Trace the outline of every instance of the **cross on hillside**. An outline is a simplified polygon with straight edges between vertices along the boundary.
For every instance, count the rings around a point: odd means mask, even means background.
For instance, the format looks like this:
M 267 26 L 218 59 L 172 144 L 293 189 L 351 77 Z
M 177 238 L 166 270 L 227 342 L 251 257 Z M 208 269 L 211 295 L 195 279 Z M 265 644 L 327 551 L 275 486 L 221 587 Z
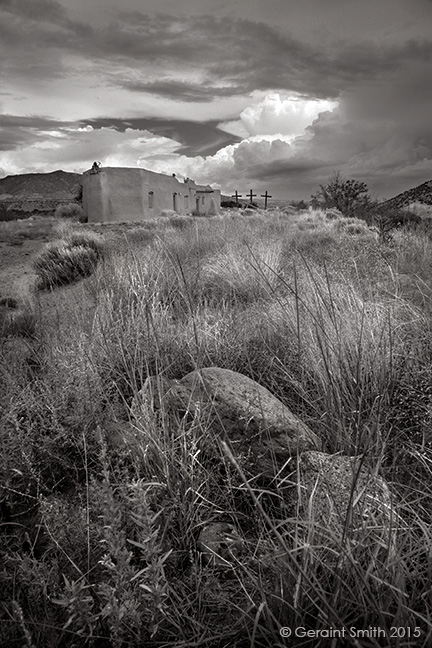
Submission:
M 236 190 L 234 195 L 230 196 L 236 199 L 236 203 L 237 209 L 239 206 L 239 197 L 242 197 L 242 195 L 237 193 L 239 192 Z
M 267 189 L 265 193 L 260 196 L 265 198 L 265 202 L 264 209 L 267 209 L 267 204 L 268 198 L 272 198 L 272 196 L 268 194 Z
M 257 194 L 253 194 L 253 190 L 251 189 L 249 193 L 250 194 L 247 194 L 250 199 L 250 204 L 254 203 L 253 202 L 253 197 L 257 196 L 255 195 Z

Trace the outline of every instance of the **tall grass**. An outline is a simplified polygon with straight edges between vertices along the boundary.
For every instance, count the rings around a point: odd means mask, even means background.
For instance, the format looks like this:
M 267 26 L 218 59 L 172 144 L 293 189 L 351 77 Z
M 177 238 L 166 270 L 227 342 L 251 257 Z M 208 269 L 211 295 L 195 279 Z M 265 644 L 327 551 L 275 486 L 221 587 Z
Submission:
M 400 281 L 401 267 L 410 279 L 420 276 L 429 290 L 427 244 L 420 236 L 400 234 L 390 249 L 382 248 L 371 230 L 316 212 L 287 215 L 282 213 L 227 216 L 162 224 L 144 241 L 131 234 L 120 250 L 105 254 L 85 288 L 97 304 L 90 335 L 85 327 L 58 331 L 51 339 L 40 337 L 39 365 L 33 370 L 9 362 L 3 373 L 2 418 L 2 573 L 7 597 L 2 613 L 2 641 L 26 645 L 219 646 L 318 645 L 315 637 L 281 639 L 279 628 L 346 629 L 346 645 L 381 645 L 380 638 L 354 639 L 347 629 L 382 628 L 389 638 L 392 627 L 407 628 L 401 646 L 427 646 L 432 632 L 430 589 L 431 439 L 426 416 L 432 412 L 429 294 L 423 286 L 423 302 L 403 293 Z M 131 403 L 151 375 L 161 376 L 150 384 L 157 393 L 167 381 L 208 365 L 241 371 L 271 390 L 319 435 L 334 467 L 328 491 L 318 475 L 298 485 L 307 457 L 294 458 L 271 479 L 246 473 L 240 459 L 215 436 L 203 411 L 191 421 L 161 409 L 153 412 L 144 397 L 141 416 L 135 417 Z M 220 568 L 200 551 L 202 532 L 215 522 L 234 526 L 238 542 L 221 547 L 229 567 Z M 372 483 L 386 484 L 388 497 L 380 494 L 383 516 L 375 516 L 365 494 Z M 337 455 L 353 456 L 352 490 L 342 491 L 335 480 L 345 460 Z M 324 637 L 319 645 L 335 645 Z

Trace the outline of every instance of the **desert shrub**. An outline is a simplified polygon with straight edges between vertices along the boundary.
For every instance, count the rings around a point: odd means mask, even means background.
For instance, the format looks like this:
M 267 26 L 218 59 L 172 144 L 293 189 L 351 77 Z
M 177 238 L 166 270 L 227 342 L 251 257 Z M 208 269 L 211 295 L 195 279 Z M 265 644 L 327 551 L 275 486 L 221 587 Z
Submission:
M 343 218 L 335 222 L 336 229 L 343 230 L 346 234 L 351 235 L 359 235 L 364 234 L 369 235 L 370 231 L 366 223 L 360 219 L 354 218 Z
M 61 219 L 70 219 L 75 220 L 80 222 L 84 222 L 83 210 L 80 204 L 74 203 L 69 203 L 65 204 L 61 204 L 56 207 L 54 217 Z
M 311 203 L 312 207 L 325 209 L 330 208 L 335 208 L 342 212 L 343 215 L 348 217 L 353 216 L 367 220 L 371 205 L 371 201 L 367 185 L 363 182 L 352 179 L 345 179 L 341 173 L 337 171 L 326 185 L 320 185 L 319 191 L 311 197 Z
M 49 288 L 70 283 L 80 278 L 88 276 L 93 272 L 98 260 L 97 255 L 93 249 L 81 245 L 77 245 L 70 247 L 64 244 L 53 242 L 47 246 L 43 252 L 36 258 L 33 264 L 34 269 L 39 278 L 38 287 L 40 289 Z
M 387 205 L 385 204 L 375 204 L 373 210 L 372 224 L 378 228 L 380 241 L 386 243 L 393 241 L 394 232 L 401 228 L 415 230 L 421 225 L 423 219 L 419 215 L 408 210 Z
M 34 261 L 33 266 L 39 280 L 37 285 L 40 289 L 53 287 L 59 285 L 71 283 L 77 279 L 89 276 L 94 270 L 104 251 L 103 239 L 95 233 L 78 230 L 72 230 L 62 240 L 50 242 Z
M 241 202 L 237 203 L 235 200 L 231 200 L 230 199 L 226 200 L 221 200 L 221 207 L 224 208 L 235 208 L 243 206 Z
M 69 247 L 81 246 L 90 249 L 94 251 L 98 259 L 102 258 L 104 253 L 105 247 L 104 241 L 102 237 L 92 232 L 81 229 L 71 230 L 63 239 L 66 245 Z

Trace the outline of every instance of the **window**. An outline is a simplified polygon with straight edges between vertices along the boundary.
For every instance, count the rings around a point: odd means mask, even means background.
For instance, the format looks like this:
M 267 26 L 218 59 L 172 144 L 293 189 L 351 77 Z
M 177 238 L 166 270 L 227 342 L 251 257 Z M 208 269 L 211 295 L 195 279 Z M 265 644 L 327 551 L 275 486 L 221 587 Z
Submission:
M 189 209 L 189 204 L 188 200 L 189 196 L 187 195 L 185 195 L 184 198 L 184 207 L 186 211 Z
M 149 208 L 153 208 L 154 204 L 154 193 L 153 191 L 149 191 L 148 196 L 148 204 Z
M 205 202 L 205 198 L 203 195 L 202 197 L 202 202 L 203 206 Z

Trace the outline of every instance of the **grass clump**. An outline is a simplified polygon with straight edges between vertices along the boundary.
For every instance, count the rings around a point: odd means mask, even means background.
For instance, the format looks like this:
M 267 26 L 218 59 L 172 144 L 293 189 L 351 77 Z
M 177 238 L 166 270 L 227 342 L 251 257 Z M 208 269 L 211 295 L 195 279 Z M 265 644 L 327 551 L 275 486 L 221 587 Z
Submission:
M 67 284 L 90 275 L 94 272 L 98 262 L 103 256 L 104 252 L 103 238 L 91 232 L 72 230 L 63 239 L 48 243 L 43 250 L 36 258 L 33 263 L 33 267 L 38 277 L 38 289 L 44 289 Z

